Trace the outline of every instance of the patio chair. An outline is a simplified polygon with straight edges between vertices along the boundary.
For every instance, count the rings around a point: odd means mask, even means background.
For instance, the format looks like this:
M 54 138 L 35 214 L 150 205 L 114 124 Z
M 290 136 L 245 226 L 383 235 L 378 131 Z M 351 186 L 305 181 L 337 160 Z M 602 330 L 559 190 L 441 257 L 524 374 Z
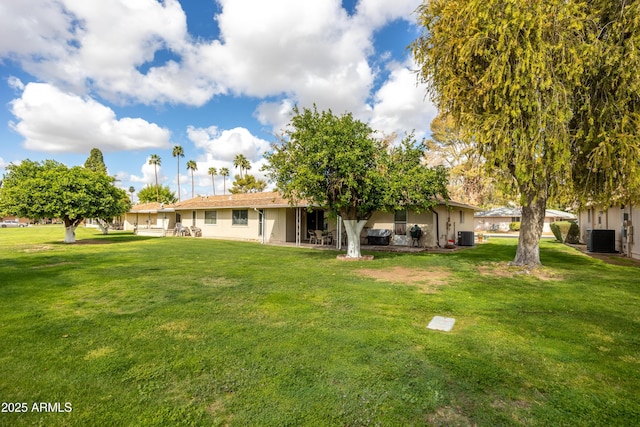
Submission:
M 310 244 L 317 243 L 317 238 L 315 232 L 315 230 L 308 230 L 309 240 L 309 242 Z
M 318 244 L 324 244 L 324 238 L 322 230 L 314 230 L 315 238 L 315 243 Z
M 333 236 L 332 232 L 322 233 L 322 239 L 321 241 L 324 246 L 324 244 L 331 245 L 333 242 Z
M 202 237 L 202 230 L 198 227 L 192 226 L 190 227 L 191 231 L 191 235 L 194 237 Z
M 181 223 L 176 223 L 176 224 L 173 231 L 173 235 L 176 236 L 185 236 L 190 235 L 189 230 L 186 226 L 185 228 Z

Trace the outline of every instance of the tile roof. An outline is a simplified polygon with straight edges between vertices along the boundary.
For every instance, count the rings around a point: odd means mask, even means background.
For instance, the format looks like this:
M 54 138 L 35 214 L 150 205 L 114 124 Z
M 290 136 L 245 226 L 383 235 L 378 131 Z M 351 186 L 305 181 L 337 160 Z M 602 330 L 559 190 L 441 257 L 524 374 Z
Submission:
M 260 192 L 256 193 L 231 194 L 212 196 L 200 196 L 170 205 L 164 205 L 154 202 L 135 205 L 131 208 L 130 212 L 134 213 L 149 212 L 153 213 L 158 212 L 169 212 L 185 210 L 231 208 L 270 208 L 291 207 L 289 201 L 283 198 L 279 192 Z M 446 203 L 442 198 L 437 201 L 441 205 L 448 204 L 449 206 L 480 210 L 479 208 L 466 204 L 450 200 Z M 295 204 L 296 207 L 307 207 L 312 205 L 306 201 L 302 200 Z
M 167 212 L 173 212 L 173 205 L 156 202 L 152 202 L 148 203 L 143 203 L 132 206 L 129 212 L 134 213 L 146 213 Z
M 213 208 L 231 208 L 235 207 L 254 208 L 292 207 L 289 201 L 283 198 L 281 194 L 277 192 L 259 192 L 255 193 L 231 194 L 215 196 L 200 196 L 174 204 L 172 207 L 178 210 Z M 307 207 L 309 204 L 305 201 L 300 201 L 294 206 L 301 207 Z
M 476 213 L 474 217 L 518 217 L 522 216 L 522 209 L 518 207 L 516 208 L 501 207 L 486 211 Z M 576 219 L 575 215 L 565 212 L 551 209 L 547 209 L 544 217 L 552 217 L 568 219 Z

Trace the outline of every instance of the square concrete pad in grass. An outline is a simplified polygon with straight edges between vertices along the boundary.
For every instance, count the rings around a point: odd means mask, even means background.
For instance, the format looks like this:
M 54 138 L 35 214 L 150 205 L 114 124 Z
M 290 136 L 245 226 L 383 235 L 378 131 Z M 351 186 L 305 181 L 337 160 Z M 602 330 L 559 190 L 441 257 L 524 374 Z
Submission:
M 455 322 L 455 318 L 449 318 L 438 316 L 434 316 L 430 322 L 427 327 L 429 329 L 442 331 L 449 332 L 453 327 Z

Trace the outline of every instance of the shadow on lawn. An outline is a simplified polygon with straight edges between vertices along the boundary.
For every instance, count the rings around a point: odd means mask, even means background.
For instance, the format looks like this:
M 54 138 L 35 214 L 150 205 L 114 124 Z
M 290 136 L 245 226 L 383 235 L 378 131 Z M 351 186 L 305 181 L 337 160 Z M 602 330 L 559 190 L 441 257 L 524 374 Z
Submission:
M 141 241 L 158 239 L 157 237 L 145 236 L 139 236 L 132 234 L 110 234 L 106 235 L 99 235 L 88 238 L 83 238 L 77 239 L 75 243 L 69 244 L 59 240 L 48 242 L 46 244 L 58 245 L 62 246 L 67 245 L 94 245 L 111 244 L 135 242 L 141 242 Z

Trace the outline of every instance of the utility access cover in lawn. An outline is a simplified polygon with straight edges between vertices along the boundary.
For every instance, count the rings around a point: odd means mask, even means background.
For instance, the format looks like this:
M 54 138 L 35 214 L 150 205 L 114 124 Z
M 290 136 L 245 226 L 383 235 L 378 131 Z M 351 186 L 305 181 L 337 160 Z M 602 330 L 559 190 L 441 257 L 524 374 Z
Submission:
M 428 325 L 427 328 L 434 330 L 444 331 L 446 332 L 450 331 L 453 327 L 455 322 L 455 318 L 449 318 L 438 316 L 434 316 Z

